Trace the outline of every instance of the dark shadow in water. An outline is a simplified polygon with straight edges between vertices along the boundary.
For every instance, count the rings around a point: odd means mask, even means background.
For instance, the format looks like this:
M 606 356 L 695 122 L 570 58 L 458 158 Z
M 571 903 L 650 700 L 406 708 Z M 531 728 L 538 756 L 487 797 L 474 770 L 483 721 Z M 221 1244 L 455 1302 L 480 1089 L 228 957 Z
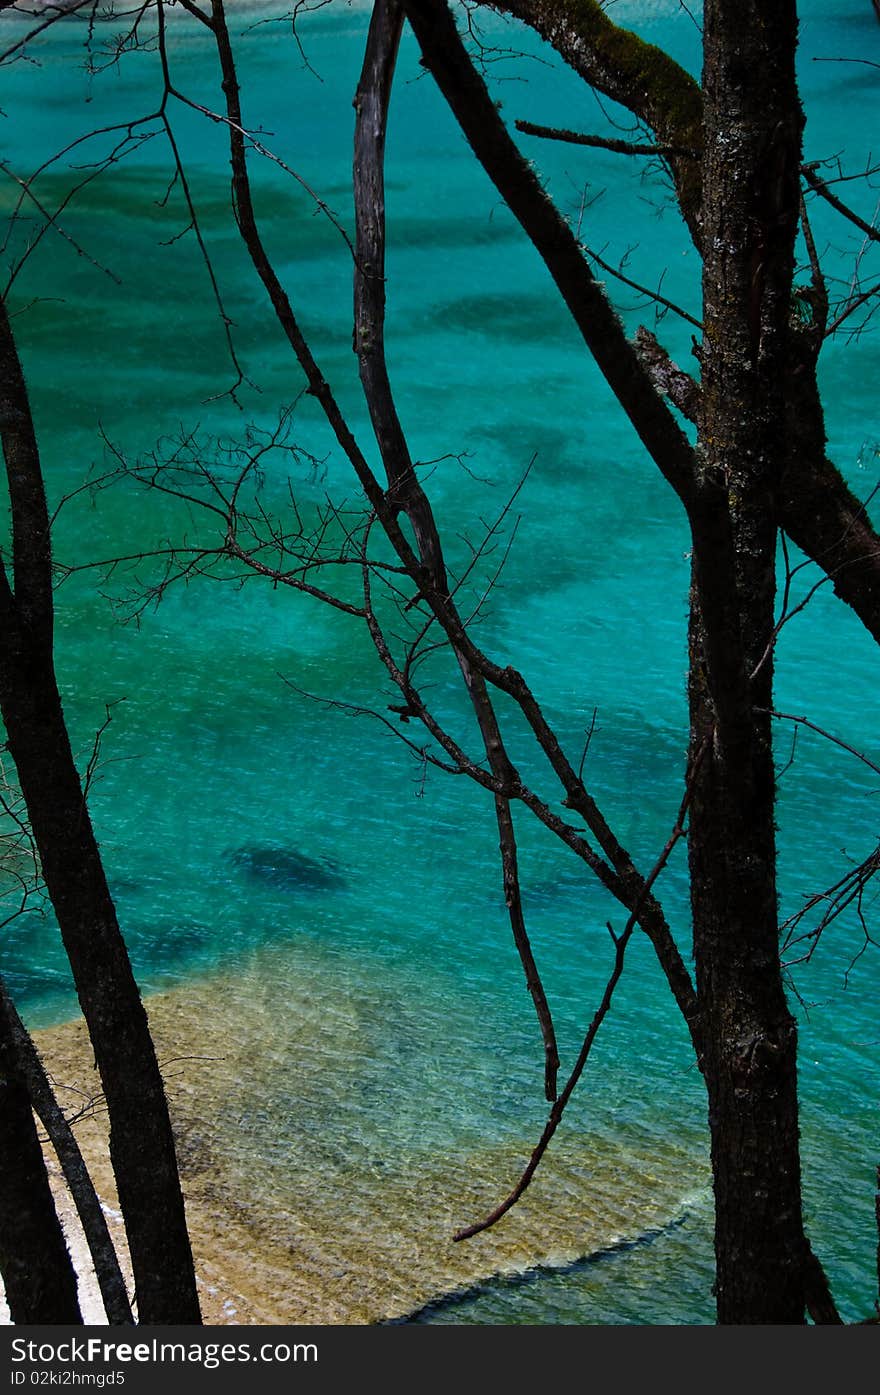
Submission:
M 580 1274 L 618 1256 L 649 1245 L 681 1228 L 689 1219 L 689 1213 L 685 1210 L 669 1222 L 645 1231 L 634 1238 L 621 1240 L 562 1265 L 539 1264 L 517 1273 L 497 1275 L 466 1288 L 457 1289 L 436 1299 L 407 1315 L 387 1320 L 379 1325 L 429 1324 L 436 1315 L 449 1312 L 459 1306 L 464 1307 L 477 1299 L 493 1294 L 512 1294 L 537 1284 L 548 1278 L 556 1279 Z
M 231 853 L 231 863 L 250 878 L 271 887 L 288 891 L 330 891 L 343 888 L 346 884 L 337 864 L 330 858 L 315 859 L 288 848 L 268 846 L 245 846 Z

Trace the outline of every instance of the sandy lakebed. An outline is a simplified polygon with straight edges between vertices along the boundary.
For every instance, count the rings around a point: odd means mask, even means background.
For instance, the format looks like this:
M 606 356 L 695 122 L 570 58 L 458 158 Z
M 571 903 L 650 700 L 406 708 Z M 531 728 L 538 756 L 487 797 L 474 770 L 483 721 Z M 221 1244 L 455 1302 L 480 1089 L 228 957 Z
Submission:
M 356 1134 L 359 1051 L 365 1046 L 362 1022 L 349 996 L 304 989 L 293 1003 L 261 964 L 259 1001 L 241 990 L 240 976 L 216 975 L 145 999 L 170 1102 L 205 1321 L 214 1324 L 363 1324 L 403 1318 L 432 1302 L 500 1275 L 521 1272 L 538 1265 L 558 1268 L 676 1221 L 689 1192 L 703 1183 L 691 1154 L 671 1142 L 645 1150 L 567 1127 L 560 1132 L 524 1199 L 496 1228 L 465 1243 L 452 1242 L 455 1230 L 489 1212 L 515 1182 L 535 1140 L 524 1128 L 520 1138 L 384 1149 Z M 75 1130 L 123 1257 L 126 1245 L 108 1154 L 107 1123 L 84 1024 L 81 1019 L 34 1033 L 45 1064 L 68 1113 L 84 1108 Z M 48 1162 L 79 1278 L 86 1321 L 105 1322 L 84 1239 L 53 1155 Z M 296 1114 L 299 1097 L 325 1100 L 328 1128 L 299 1129 Z

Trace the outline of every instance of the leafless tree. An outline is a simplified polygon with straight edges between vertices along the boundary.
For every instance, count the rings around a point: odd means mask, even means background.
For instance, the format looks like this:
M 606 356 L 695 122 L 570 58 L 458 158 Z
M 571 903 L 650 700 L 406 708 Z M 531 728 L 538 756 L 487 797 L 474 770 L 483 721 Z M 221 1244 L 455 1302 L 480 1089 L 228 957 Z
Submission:
M 498 829 L 504 899 L 543 1038 L 549 1122 L 518 1183 L 492 1214 L 461 1232 L 460 1239 L 497 1222 L 527 1187 L 589 1057 L 637 929 L 648 937 L 688 1030 L 708 1094 L 715 1204 L 718 1317 L 724 1323 L 840 1322 L 826 1277 L 805 1233 L 801 1192 L 796 1024 L 786 997 L 777 890 L 774 724 L 793 721 L 774 705 L 775 640 L 792 613 L 787 587 L 778 610 L 776 570 L 780 537 L 796 544 L 873 636 L 880 641 L 880 546 L 868 513 L 828 455 L 816 366 L 825 340 L 875 309 L 878 292 L 862 266 L 834 304 L 812 234 L 809 203 L 821 198 L 874 244 L 878 231 L 833 191 L 835 176 L 803 154 L 804 121 L 795 72 L 797 9 L 793 0 L 772 7 L 712 0 L 704 3 L 702 81 L 613 21 L 597 0 L 497 0 L 492 7 L 535 31 L 594 91 L 623 105 L 647 135 L 627 141 L 518 122 L 521 135 L 661 161 L 703 270 L 697 378 L 680 368 L 647 325 L 630 339 L 594 266 L 643 294 L 643 284 L 593 252 L 555 204 L 505 124 L 484 74 L 486 53 L 473 53 L 444 0 L 376 0 L 355 102 L 354 350 L 384 478 L 375 473 L 311 348 L 300 317 L 263 238 L 252 186 L 253 162 L 272 157 L 263 135 L 249 128 L 224 0 L 178 3 L 214 40 L 220 95 L 213 109 L 192 100 L 176 82 L 166 0 L 139 8 L 130 33 L 155 44 L 162 75 L 161 103 L 146 119 L 163 129 L 228 340 L 237 390 L 243 380 L 231 328 L 168 113 L 175 102 L 194 108 L 227 132 L 234 220 L 275 318 L 365 499 L 360 515 L 332 506 L 305 522 L 295 502 L 277 516 L 260 499 L 257 476 L 265 453 L 292 449 L 289 416 L 269 435 L 234 447 L 189 434 L 145 459 L 132 460 L 113 442 L 107 482 L 120 476 L 171 494 L 217 525 L 213 545 L 168 544 L 158 575 L 136 605 L 191 576 L 264 577 L 336 607 L 365 628 L 396 697 L 378 716 L 425 766 L 468 777 L 487 792 Z M 472 564 L 456 575 L 401 421 L 385 356 L 384 143 L 398 48 L 408 22 L 423 61 L 482 167 L 540 257 L 617 402 L 679 504 L 692 544 L 689 638 L 689 741 L 677 818 L 650 872 L 641 872 L 590 787 L 583 759 L 568 751 L 525 676 L 481 647 L 475 636 L 498 527 L 474 544 Z M 625 910 L 625 928 L 613 931 L 609 980 L 563 1088 L 552 1014 L 529 939 L 517 861 L 517 822 L 531 815 L 592 872 Z M 687 838 L 693 930 L 693 975 L 660 900 L 657 884 L 674 846 Z M 425 664 L 441 658 L 460 674 L 474 721 L 466 738 L 454 731 L 421 679 Z M 879 864 L 875 852 L 828 891 L 821 929 L 860 894 Z M 524 774 L 511 755 L 513 724 L 527 729 L 542 760 L 541 782 Z M 105 569 L 141 575 L 146 556 L 104 558 Z M 798 236 L 807 249 L 807 283 L 796 282 Z M 786 926 L 788 949 L 798 937 L 797 920 Z M 122 143 L 136 138 L 134 122 L 119 133 Z M 654 305 L 678 308 L 652 290 Z

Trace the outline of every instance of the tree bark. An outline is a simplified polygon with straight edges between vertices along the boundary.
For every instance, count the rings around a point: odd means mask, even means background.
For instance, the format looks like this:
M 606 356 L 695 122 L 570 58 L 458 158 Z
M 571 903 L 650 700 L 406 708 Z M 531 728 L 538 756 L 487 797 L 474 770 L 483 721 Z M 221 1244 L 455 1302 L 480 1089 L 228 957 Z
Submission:
M 800 342 L 806 337 L 799 331 L 790 357 L 785 406 L 786 459 L 779 479 L 776 501 L 779 525 L 792 541 L 825 572 L 836 595 L 855 612 L 874 639 L 880 642 L 880 539 L 871 522 L 866 505 L 853 493 L 827 454 L 824 415 L 816 377 L 818 345 Z M 694 424 L 700 420 L 701 392 L 697 382 L 675 364 L 651 332 L 642 325 L 633 340 L 657 388 Z
M 50 538 L 42 472 L 24 378 L 5 306 L 0 300 L 0 426 L 12 517 L 13 591 L 5 569 L 0 569 L 0 710 L 42 868 L 95 1053 L 109 1112 L 111 1157 L 132 1260 L 140 1323 L 198 1323 L 201 1319 L 167 1101 L 145 1013 L 116 916 L 69 741 L 54 669 Z
M 696 778 L 689 841 L 696 980 L 705 1040 L 702 1068 L 708 1091 L 716 1222 L 717 1308 L 720 1323 L 802 1323 L 805 1319 L 808 1252 L 801 1217 L 795 1024 L 786 1003 L 779 960 L 774 815 L 775 783 L 769 710 L 772 703 L 777 474 L 785 454 L 784 417 L 787 337 L 796 226 L 802 119 L 795 81 L 796 10 L 792 0 L 769 7 L 750 0 L 707 0 L 704 10 L 704 158 L 703 171 L 704 321 L 699 500 L 691 514 L 694 547 L 689 698 L 693 750 L 710 743 Z
M 4 1016 L 0 1014 L 0 1225 L 0 1268 L 13 1324 L 82 1324 L 76 1277 L 55 1208 L 27 1090 L 17 1070 L 14 1046 Z
M 130 1325 L 134 1322 L 125 1282 L 103 1210 L 72 1129 L 54 1093 L 33 1040 L 22 1022 L 3 982 L 0 977 L 0 1029 L 7 1034 L 10 1048 L 14 1052 L 15 1068 L 27 1090 L 32 1107 L 46 1131 L 62 1169 L 72 1199 L 77 1209 L 92 1259 L 109 1325 Z

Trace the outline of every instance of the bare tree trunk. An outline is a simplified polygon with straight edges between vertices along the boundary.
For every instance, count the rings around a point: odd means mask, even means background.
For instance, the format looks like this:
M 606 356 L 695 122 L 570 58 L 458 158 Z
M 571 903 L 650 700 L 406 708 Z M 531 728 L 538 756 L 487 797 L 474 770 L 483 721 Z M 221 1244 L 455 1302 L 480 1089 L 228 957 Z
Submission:
M 801 116 L 794 74 L 797 11 L 792 0 L 769 7 L 750 0 L 707 0 L 704 12 L 704 336 L 699 499 L 691 513 L 694 547 L 692 594 L 690 705 L 693 749 L 710 744 L 699 770 L 691 810 L 690 857 L 696 977 L 705 1041 L 701 1064 L 708 1091 L 716 1217 L 717 1306 L 720 1323 L 801 1323 L 805 1320 L 808 1257 L 801 1216 L 795 1024 L 786 1003 L 779 960 L 774 816 L 775 782 L 771 733 L 777 476 L 783 457 L 786 344 L 798 203 Z
M 72 1199 L 77 1209 L 92 1259 L 109 1325 L 130 1325 L 134 1322 L 125 1282 L 102 1207 L 72 1129 L 54 1093 L 33 1040 L 22 1022 L 3 982 L 0 977 L 0 1030 L 7 1032 L 10 1048 L 14 1053 L 15 1067 L 28 1091 L 32 1107 L 46 1131 L 61 1166 Z
M 0 1266 L 12 1321 L 17 1324 L 82 1324 L 76 1278 L 55 1208 L 40 1144 L 37 1135 L 29 1095 L 16 1067 L 15 1050 L 4 1017 L 0 1014 L 0 1241 Z
M 26 388 L 5 305 L 0 300 L 0 426 L 13 525 L 13 591 L 5 570 L 0 571 L 0 709 L 48 892 L 54 908 L 95 1053 L 110 1116 L 110 1150 L 134 1271 L 139 1320 L 148 1323 L 199 1323 L 201 1318 L 167 1102 L 145 1012 L 120 931 L 71 748 L 54 671 L 52 582 L 49 525 L 40 462 Z

